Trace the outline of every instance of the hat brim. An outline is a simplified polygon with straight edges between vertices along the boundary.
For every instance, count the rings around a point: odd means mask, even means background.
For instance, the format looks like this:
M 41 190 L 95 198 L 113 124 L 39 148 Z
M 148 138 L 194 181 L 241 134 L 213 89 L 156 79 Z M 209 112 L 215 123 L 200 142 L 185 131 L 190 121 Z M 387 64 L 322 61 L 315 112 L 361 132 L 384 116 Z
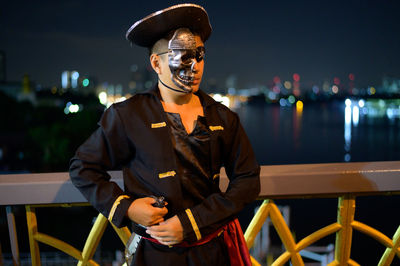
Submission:
M 207 13 L 203 7 L 193 4 L 178 4 L 180 5 L 175 5 L 160 11 L 155 12 L 133 24 L 126 33 L 126 39 L 137 45 L 145 47 L 150 47 L 157 41 L 162 38 L 171 31 L 180 28 L 188 28 L 192 31 L 200 35 L 200 36 L 204 42 L 209 38 L 212 30 Z

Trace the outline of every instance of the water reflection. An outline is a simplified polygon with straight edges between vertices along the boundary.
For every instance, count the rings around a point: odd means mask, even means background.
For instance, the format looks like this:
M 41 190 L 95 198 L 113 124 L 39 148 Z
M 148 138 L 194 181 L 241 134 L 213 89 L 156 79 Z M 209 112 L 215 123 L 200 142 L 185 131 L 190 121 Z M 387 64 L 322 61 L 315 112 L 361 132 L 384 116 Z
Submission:
M 395 119 L 400 117 L 400 99 L 390 99 L 386 100 L 382 99 L 369 99 L 365 100 L 363 99 L 357 100 L 345 99 L 345 110 L 344 119 L 345 123 L 344 128 L 345 152 L 344 161 L 349 162 L 351 159 L 351 150 L 352 130 L 352 126 L 356 129 L 358 125 L 360 120 L 360 116 L 371 120 L 370 123 L 375 125 L 379 121 L 383 121 L 388 120 L 390 125 L 395 125 Z M 389 136 L 393 136 L 392 131 L 389 126 Z
M 344 161 L 348 162 L 351 158 L 350 149 L 351 151 L 351 120 L 352 116 L 351 113 L 352 111 L 351 106 L 351 102 L 350 100 L 346 100 L 345 105 L 346 103 L 345 112 L 345 118 L 344 133 L 344 137 L 345 143 L 344 148 L 345 152 Z
M 393 100 L 380 100 L 348 99 L 346 102 L 340 101 L 325 103 L 305 103 L 288 106 L 261 104 L 249 104 L 242 106 L 236 110 L 240 117 L 252 144 L 259 162 L 266 165 L 279 164 L 339 162 L 360 161 L 377 161 L 400 160 L 400 104 Z

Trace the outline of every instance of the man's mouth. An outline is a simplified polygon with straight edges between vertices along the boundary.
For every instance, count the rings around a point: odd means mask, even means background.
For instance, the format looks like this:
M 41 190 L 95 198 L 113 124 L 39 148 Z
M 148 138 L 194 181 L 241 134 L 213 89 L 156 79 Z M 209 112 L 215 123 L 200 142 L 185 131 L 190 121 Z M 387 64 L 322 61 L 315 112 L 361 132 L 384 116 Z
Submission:
M 181 70 L 177 76 L 178 80 L 184 84 L 187 85 L 191 85 L 195 80 L 194 73 L 193 73 L 189 71 Z

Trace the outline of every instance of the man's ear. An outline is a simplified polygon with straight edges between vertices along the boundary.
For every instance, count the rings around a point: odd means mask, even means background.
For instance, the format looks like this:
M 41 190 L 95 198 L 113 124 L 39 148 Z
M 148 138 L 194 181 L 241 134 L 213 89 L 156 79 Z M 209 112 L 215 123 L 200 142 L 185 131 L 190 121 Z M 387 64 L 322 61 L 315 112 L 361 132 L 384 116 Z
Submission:
M 161 73 L 160 60 L 161 60 L 159 56 L 156 54 L 151 54 L 150 57 L 150 62 L 153 69 L 156 73 L 160 75 Z

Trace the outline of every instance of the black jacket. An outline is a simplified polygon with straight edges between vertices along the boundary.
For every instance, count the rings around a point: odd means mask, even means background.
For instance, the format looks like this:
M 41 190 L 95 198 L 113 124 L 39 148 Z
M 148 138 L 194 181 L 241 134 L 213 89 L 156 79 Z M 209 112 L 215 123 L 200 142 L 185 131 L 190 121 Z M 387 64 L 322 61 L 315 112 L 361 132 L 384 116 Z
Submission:
M 112 222 L 119 227 L 126 225 L 129 220 L 126 215 L 127 210 L 134 199 L 152 195 L 166 197 L 168 212 L 166 219 L 177 214 L 182 224 L 184 231 L 184 240 L 191 242 L 198 239 L 194 231 L 193 223 L 185 210 L 189 209 L 202 236 L 209 234 L 221 226 L 239 212 L 247 204 L 256 199 L 260 190 L 259 175 L 259 168 L 249 141 L 236 114 L 201 91 L 197 93 L 203 105 L 205 117 L 211 133 L 210 146 L 210 167 L 213 174 L 208 179 L 209 196 L 200 203 L 194 206 L 187 206 L 182 194 L 178 169 L 175 160 L 171 138 L 170 128 L 160 100 L 157 87 L 147 92 L 138 94 L 123 102 L 114 104 L 105 111 L 99 123 L 99 127 L 77 151 L 70 164 L 70 176 L 73 183 L 94 207 L 107 217 L 118 197 L 124 194 L 130 197 L 121 200 L 112 217 Z M 107 171 L 122 168 L 124 181 L 124 191 L 116 184 L 110 181 Z M 222 193 L 219 188 L 219 171 L 224 166 L 230 182 L 226 193 Z

